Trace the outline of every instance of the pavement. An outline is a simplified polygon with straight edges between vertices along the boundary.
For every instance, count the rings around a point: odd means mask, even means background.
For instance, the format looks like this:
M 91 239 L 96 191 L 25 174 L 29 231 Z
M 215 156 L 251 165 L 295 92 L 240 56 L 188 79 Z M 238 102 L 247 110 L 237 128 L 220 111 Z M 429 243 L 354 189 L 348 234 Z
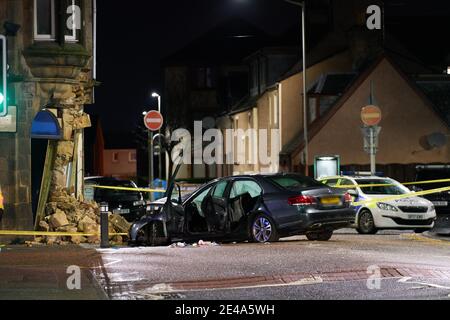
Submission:
M 30 247 L 18 245 L 6 246 L 0 248 L 0 300 L 100 300 L 107 299 L 107 295 L 92 276 L 92 269 L 101 265 L 101 257 L 95 249 L 88 249 L 77 246 L 38 246 Z M 70 266 L 78 266 L 80 271 L 79 283 L 81 288 L 70 290 L 67 284 L 68 280 L 71 288 L 76 283 L 74 278 L 69 277 L 77 272 L 67 273 Z

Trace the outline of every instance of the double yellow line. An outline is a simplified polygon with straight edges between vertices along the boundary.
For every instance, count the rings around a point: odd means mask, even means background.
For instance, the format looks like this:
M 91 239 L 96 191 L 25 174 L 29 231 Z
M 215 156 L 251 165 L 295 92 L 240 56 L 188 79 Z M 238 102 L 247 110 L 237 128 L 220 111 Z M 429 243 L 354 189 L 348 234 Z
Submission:
M 81 236 L 85 237 L 100 236 L 100 234 L 94 233 L 77 233 L 55 232 L 50 232 L 28 231 L 16 231 L 4 230 L 0 230 L 0 236 L 42 236 L 63 237 L 70 237 Z M 126 236 L 129 234 L 125 233 L 110 233 L 109 236 Z

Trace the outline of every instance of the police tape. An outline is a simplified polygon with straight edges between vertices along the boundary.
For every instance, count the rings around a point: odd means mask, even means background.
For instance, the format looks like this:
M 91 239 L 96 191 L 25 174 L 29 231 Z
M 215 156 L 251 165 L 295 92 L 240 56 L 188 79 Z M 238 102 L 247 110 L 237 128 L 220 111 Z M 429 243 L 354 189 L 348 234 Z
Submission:
M 57 232 L 51 232 L 29 231 L 16 231 L 4 230 L 0 230 L 0 236 L 39 236 L 62 237 L 74 237 L 78 236 L 87 237 L 100 236 L 100 234 L 94 233 L 79 233 Z M 128 236 L 128 234 L 126 233 L 110 233 L 107 235 L 112 236 Z
M 397 195 L 389 196 L 381 198 L 366 200 L 358 202 L 354 202 L 353 201 L 352 206 L 359 206 L 368 204 L 371 205 L 375 205 L 376 203 L 392 201 L 403 199 L 405 199 L 415 197 L 432 194 L 446 192 L 450 191 L 450 187 L 443 187 L 445 188 L 441 188 L 424 191 L 409 193 L 401 195 Z
M 102 186 L 94 185 L 91 187 L 101 189 L 117 190 L 126 191 L 135 191 L 153 193 L 162 193 L 166 192 L 166 190 L 160 189 L 156 189 L 138 188 L 134 188 L 120 187 L 106 186 Z
M 392 186 L 396 184 L 362 184 L 360 185 L 348 185 L 334 186 L 334 188 L 351 189 L 356 189 L 357 187 L 362 188 L 377 187 Z M 446 183 L 450 183 L 450 179 L 442 179 L 438 180 L 433 180 L 423 181 L 413 182 L 399 183 L 406 186 L 407 185 L 418 185 L 431 184 Z

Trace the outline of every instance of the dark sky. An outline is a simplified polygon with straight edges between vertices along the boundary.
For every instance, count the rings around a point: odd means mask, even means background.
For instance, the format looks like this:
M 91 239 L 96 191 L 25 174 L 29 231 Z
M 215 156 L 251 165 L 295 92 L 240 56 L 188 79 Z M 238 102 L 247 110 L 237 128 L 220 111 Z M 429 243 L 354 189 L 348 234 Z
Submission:
M 100 114 L 105 131 L 126 131 L 134 127 L 137 121 L 142 121 L 141 114 L 145 107 L 156 106 L 156 101 L 149 96 L 152 90 L 161 91 L 161 81 L 160 59 L 182 48 L 192 40 L 200 36 L 219 23 L 231 17 L 242 17 L 271 34 L 279 34 L 294 24 L 299 23 L 300 15 L 296 8 L 279 0 L 151 0 L 132 0 L 122 1 L 98 0 L 98 80 L 103 84 L 97 89 L 96 104 L 87 111 L 93 114 Z
M 183 47 L 192 40 L 200 36 L 219 23 L 233 17 L 241 17 L 273 35 L 279 34 L 293 26 L 300 24 L 300 14 L 299 9 L 280 0 L 113 0 L 98 0 L 98 80 L 103 83 L 96 91 L 96 104 L 88 108 L 88 113 L 100 115 L 105 132 L 130 132 L 142 118 L 141 114 L 143 110 L 156 106 L 156 101 L 149 96 L 152 90 L 162 91 L 160 60 L 166 56 Z M 449 20 L 449 1 L 428 0 L 430 1 L 391 0 L 386 7 L 387 28 L 397 29 L 397 37 L 409 42 L 409 48 L 433 59 L 433 55 L 443 55 L 448 48 Z M 345 5 L 346 0 L 340 0 Z M 447 35 L 442 39 L 438 38 Z

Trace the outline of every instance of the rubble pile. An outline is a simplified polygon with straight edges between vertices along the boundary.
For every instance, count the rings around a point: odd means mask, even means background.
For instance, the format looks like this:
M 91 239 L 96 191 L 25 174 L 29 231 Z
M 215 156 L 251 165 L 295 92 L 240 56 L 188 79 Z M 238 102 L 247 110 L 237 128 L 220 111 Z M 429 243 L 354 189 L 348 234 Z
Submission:
M 46 217 L 39 225 L 39 231 L 52 232 L 96 234 L 92 236 L 75 236 L 53 237 L 48 236 L 36 239 L 36 241 L 51 245 L 54 244 L 64 244 L 69 243 L 78 244 L 83 243 L 98 244 L 100 241 L 100 210 L 98 204 L 94 202 L 81 202 L 74 197 L 68 194 L 66 190 L 62 189 L 57 192 L 53 192 L 49 202 L 46 206 Z M 109 234 L 123 233 L 127 233 L 130 227 L 130 225 L 123 217 L 109 213 Z M 117 244 L 121 244 L 124 240 L 122 236 L 112 235 L 109 240 Z
M 98 204 L 94 202 L 85 202 L 81 195 L 79 200 L 75 195 L 74 185 L 66 189 L 69 165 L 75 162 L 77 134 L 83 129 L 91 126 L 89 115 L 84 112 L 82 106 L 88 102 L 91 83 L 83 83 L 88 80 L 82 72 L 79 77 L 82 84 L 71 86 L 64 96 L 59 97 L 59 106 L 62 117 L 62 123 L 63 135 L 62 140 L 57 141 L 55 156 L 51 163 L 51 177 L 49 194 L 45 206 L 44 214 L 39 217 L 38 231 L 66 233 L 82 233 L 86 235 L 71 235 L 59 237 L 48 236 L 36 238 L 34 242 L 49 244 L 87 243 L 96 244 L 100 242 L 100 210 Z M 109 214 L 109 234 L 127 233 L 131 226 L 127 221 L 120 216 Z M 111 236 L 109 240 L 118 245 L 125 240 L 120 236 Z

